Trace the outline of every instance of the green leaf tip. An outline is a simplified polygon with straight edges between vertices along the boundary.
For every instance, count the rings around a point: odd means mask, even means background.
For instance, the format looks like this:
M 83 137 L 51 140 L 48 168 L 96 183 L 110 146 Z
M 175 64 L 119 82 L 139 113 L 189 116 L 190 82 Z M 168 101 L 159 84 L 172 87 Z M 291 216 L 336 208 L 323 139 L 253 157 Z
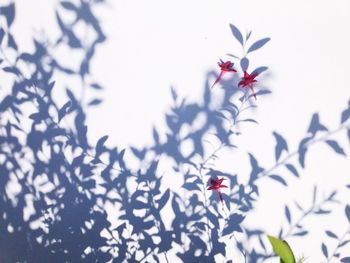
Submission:
M 281 260 L 281 263 L 296 263 L 296 261 L 293 253 L 289 245 L 286 241 L 282 240 L 280 240 L 272 236 L 269 235 L 267 236 L 273 248 L 273 250 L 277 256 L 279 256 Z
M 297 260 L 297 263 L 303 263 L 308 259 L 306 257 L 302 256 Z

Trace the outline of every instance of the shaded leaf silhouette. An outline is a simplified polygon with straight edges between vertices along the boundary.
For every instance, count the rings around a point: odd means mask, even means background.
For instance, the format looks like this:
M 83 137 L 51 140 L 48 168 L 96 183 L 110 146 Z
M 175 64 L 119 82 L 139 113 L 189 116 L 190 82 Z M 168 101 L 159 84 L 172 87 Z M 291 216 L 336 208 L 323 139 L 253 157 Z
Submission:
M 286 141 L 281 135 L 276 132 L 273 132 L 273 134 L 276 140 L 275 153 L 275 157 L 276 161 L 278 161 L 281 155 L 282 151 L 288 151 L 288 146 Z
M 230 234 L 231 234 L 235 231 L 238 232 L 242 232 L 242 230 L 240 226 L 241 222 L 245 219 L 244 218 L 242 215 L 236 214 L 232 214 L 231 216 L 230 214 L 228 221 L 228 225 L 224 229 L 222 233 L 223 236 Z
M 68 111 L 70 106 L 71 106 L 71 101 L 69 101 L 63 105 L 61 109 L 59 109 L 58 114 L 58 122 L 60 122 L 62 118 L 66 115 Z
M 247 53 L 249 53 L 259 49 L 265 45 L 269 40 L 270 42 L 270 38 L 264 38 L 262 39 L 261 39 L 252 44 L 248 50 Z
M 12 3 L 7 6 L 6 6 L 0 8 L 0 13 L 4 15 L 6 18 L 7 24 L 9 28 L 12 24 L 14 20 L 15 16 L 15 5 L 16 4 Z
M 336 141 L 332 140 L 327 140 L 325 141 L 327 145 L 328 145 L 337 153 L 345 156 L 346 155 L 344 151 Z
M 345 212 L 347 218 L 350 223 L 350 206 L 348 205 L 346 205 Z
M 287 183 L 286 182 L 281 176 L 277 175 L 271 175 L 267 178 L 270 178 L 280 183 L 285 186 L 287 186 Z
M 319 116 L 319 114 L 318 113 L 314 113 L 311 120 L 308 130 L 313 136 L 319 131 L 328 131 L 328 130 L 324 125 L 320 123 Z
M 323 243 L 322 242 L 321 249 L 323 254 L 327 259 L 328 257 L 328 250 L 325 244 Z
M 296 168 L 291 164 L 287 164 L 285 165 L 288 170 L 294 175 L 297 177 L 299 177 L 299 174 Z
M 233 35 L 240 44 L 243 45 L 244 41 L 243 42 L 243 37 L 241 33 L 237 27 L 236 27 L 232 24 L 230 24 L 231 31 Z

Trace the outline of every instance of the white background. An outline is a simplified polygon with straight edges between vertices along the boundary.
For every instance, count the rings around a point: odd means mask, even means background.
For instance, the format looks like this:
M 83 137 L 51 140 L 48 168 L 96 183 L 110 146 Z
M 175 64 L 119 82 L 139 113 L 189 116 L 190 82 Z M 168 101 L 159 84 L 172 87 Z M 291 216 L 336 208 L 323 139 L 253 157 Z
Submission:
M 205 77 L 210 70 L 217 70 L 216 63 L 219 58 L 225 59 L 226 52 L 240 55 L 239 45 L 230 32 L 229 24 L 233 23 L 242 31 L 253 30 L 252 40 L 270 36 L 271 40 L 265 47 L 251 55 L 251 63 L 256 66 L 266 65 L 270 69 L 263 82 L 273 91 L 272 96 L 262 97 L 257 101 L 258 109 L 251 115 L 259 122 L 259 126 L 251 125 L 242 130 L 243 135 L 237 143 L 241 152 L 230 157 L 235 166 L 235 172 L 248 173 L 249 169 L 246 151 L 253 152 L 261 163 L 268 168 L 274 161 L 274 140 L 271 131 L 276 131 L 284 135 L 292 152 L 297 149 L 297 144 L 305 133 L 313 112 L 319 112 L 323 123 L 333 130 L 339 123 L 340 113 L 345 108 L 350 97 L 348 78 L 350 55 L 350 2 L 317 0 L 301 1 L 258 0 L 254 1 L 241 0 L 213 1 L 118 0 L 108 2 L 108 6 L 99 8 L 97 14 L 101 20 L 101 25 L 108 37 L 107 42 L 97 50 L 91 73 L 106 87 L 103 94 L 104 104 L 90 112 L 88 117 L 89 135 L 92 141 L 108 133 L 110 145 L 129 146 L 142 146 L 151 142 L 153 126 L 164 129 L 164 115 L 171 103 L 170 86 L 174 87 L 180 95 L 194 101 L 201 100 Z M 350 195 L 344 189 L 344 185 L 350 182 L 350 159 L 337 156 L 325 145 L 312 147 L 306 160 L 307 169 L 302 171 L 302 180 L 297 180 L 289 176 L 290 187 L 286 189 L 269 180 L 261 183 L 261 199 L 257 202 L 256 211 L 247 218 L 246 225 L 265 228 L 267 233 L 277 235 L 279 229 L 286 221 L 283 214 L 283 203 L 292 204 L 294 199 L 307 206 L 311 201 L 313 184 L 318 183 L 321 192 L 328 193 L 334 189 L 342 189 L 342 205 L 330 216 L 312 217 L 304 221 L 311 232 L 307 237 L 288 240 L 296 254 L 308 256 L 308 262 L 321 262 L 321 240 L 325 239 L 324 229 L 330 229 L 340 235 L 348 228 L 343 209 Z M 41 0 L 30 1 L 20 0 L 16 2 L 18 9 L 16 31 L 23 43 L 30 40 L 34 27 L 54 32 L 55 17 L 52 9 L 57 2 Z M 346 147 L 345 151 L 350 154 L 349 145 L 343 133 L 335 137 Z M 332 250 L 337 243 L 328 239 L 327 245 Z

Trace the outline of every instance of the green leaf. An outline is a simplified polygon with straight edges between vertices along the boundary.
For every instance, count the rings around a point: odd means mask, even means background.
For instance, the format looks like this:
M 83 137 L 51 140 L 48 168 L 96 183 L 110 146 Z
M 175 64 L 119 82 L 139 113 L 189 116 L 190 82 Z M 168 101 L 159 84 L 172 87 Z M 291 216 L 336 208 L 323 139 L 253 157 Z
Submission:
M 296 263 L 294 255 L 290 247 L 286 241 L 282 240 L 280 240 L 272 236 L 269 235 L 267 236 L 273 248 L 273 250 L 276 254 L 276 255 L 280 257 L 281 261 L 281 263 Z

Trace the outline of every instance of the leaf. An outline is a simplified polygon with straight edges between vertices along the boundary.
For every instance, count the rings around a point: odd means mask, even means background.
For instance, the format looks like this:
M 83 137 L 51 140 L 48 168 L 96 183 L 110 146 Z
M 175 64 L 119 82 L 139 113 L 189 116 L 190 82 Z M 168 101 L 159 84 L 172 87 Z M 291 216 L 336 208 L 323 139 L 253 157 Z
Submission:
M 5 32 L 1 27 L 0 30 L 0 45 L 2 42 L 4 35 L 5 37 Z
M 339 248 L 343 246 L 344 246 L 350 242 L 350 240 L 347 240 L 343 241 L 343 242 L 339 244 Z
M 350 206 L 348 205 L 346 205 L 345 212 L 347 218 L 350 223 Z
M 159 145 L 159 135 L 156 129 L 153 127 L 153 138 L 156 145 Z
M 240 60 L 240 64 L 242 71 L 247 71 L 249 66 L 249 60 L 245 57 L 244 57 Z
M 260 66 L 262 67 L 259 67 L 252 71 L 254 72 L 251 72 L 259 75 L 265 71 L 268 70 L 268 67 L 264 66 Z
M 49 83 L 47 88 L 45 92 L 47 94 L 45 95 L 50 94 L 51 94 L 53 87 L 54 89 L 55 81 L 54 81 L 50 83 Z
M 252 31 L 248 31 L 250 32 L 247 32 L 246 37 L 246 41 L 248 41 L 251 35 Z
M 88 103 L 88 106 L 95 106 L 101 103 L 103 101 L 100 99 L 94 99 Z
M 238 29 L 237 27 L 236 27 L 232 24 L 230 24 L 230 27 L 233 35 L 236 39 L 236 41 L 237 39 L 242 46 L 243 46 L 243 37 L 241 33 Z
M 14 39 L 12 35 L 8 33 L 8 46 L 14 49 L 15 50 L 19 49 L 18 48 L 18 47 L 15 40 Z
M 139 150 L 136 148 L 131 146 L 130 148 L 132 152 L 137 158 L 141 160 L 144 159 L 146 151 L 145 149 L 141 150 Z
M 332 237 L 330 238 L 338 239 L 338 236 L 331 231 L 327 230 L 325 232 L 327 236 Z
M 3 69 L 5 72 L 12 73 L 18 76 L 21 75 L 19 71 L 16 67 L 4 67 Z
M 245 219 L 244 218 L 242 215 L 236 214 L 232 214 L 229 218 L 228 223 L 226 229 L 225 227 L 222 233 L 223 236 L 233 233 L 234 231 L 241 232 L 242 232 L 242 230 L 240 226 L 241 222 Z
M 77 101 L 73 93 L 70 89 L 67 88 L 66 91 L 66 93 L 69 98 L 72 102 L 72 103 L 77 102 Z
M 92 180 L 89 180 L 82 182 L 82 186 L 86 189 L 94 189 L 96 186 L 96 181 L 94 179 L 90 179 Z
M 172 231 L 164 231 L 160 233 L 161 242 L 158 244 L 159 252 L 160 253 L 164 253 L 162 252 L 169 251 L 172 247 L 172 242 L 173 240 L 172 235 Z
M 342 124 L 347 121 L 350 117 L 350 102 L 349 100 L 349 104 L 347 109 L 342 112 L 341 117 L 341 124 Z
M 237 123 L 240 122 L 249 122 L 258 124 L 258 122 L 256 120 L 252 119 L 248 118 L 250 119 L 245 119 L 237 121 Z
M 305 230 L 305 231 L 298 232 L 293 234 L 293 236 L 304 236 L 308 234 L 308 231 Z
M 259 96 L 268 95 L 266 94 L 271 94 L 272 92 L 270 90 L 264 89 L 262 90 L 260 90 L 255 93 L 255 94 L 257 97 Z
M 299 162 L 302 168 L 303 167 L 304 169 L 305 165 L 305 157 L 307 150 L 307 144 L 311 139 L 313 137 L 307 137 L 305 138 L 300 142 L 298 150 L 299 156 Z
M 281 135 L 276 132 L 273 132 L 273 134 L 276 140 L 275 153 L 275 157 L 276 161 L 278 161 L 281 155 L 282 151 L 287 151 L 288 153 L 288 146 L 286 141 Z
M 320 209 L 314 212 L 316 214 L 329 214 L 332 212 L 330 210 L 326 210 Z
M 228 53 L 225 55 L 232 57 L 236 58 L 237 59 L 241 59 L 239 57 L 233 54 L 229 53 Z
M 97 90 L 102 90 L 103 88 L 103 87 L 96 83 L 94 83 L 90 84 L 91 87 Z
M 200 189 L 199 184 L 202 182 L 198 179 L 193 182 L 187 182 L 182 185 L 182 187 L 190 191 L 194 191 L 197 190 L 201 191 L 201 187 Z
M 249 53 L 261 48 L 262 47 L 269 41 L 270 41 L 270 38 L 264 38 L 262 39 L 261 39 L 252 44 L 248 50 L 247 53 Z
M 63 1 L 65 2 L 61 2 L 61 4 L 64 8 L 68 10 L 77 11 L 77 7 L 73 4 L 69 2 Z
M 264 168 L 259 166 L 257 159 L 250 153 L 249 154 L 250 163 L 252 170 L 250 174 L 250 182 L 254 181 L 258 176 L 260 173 L 264 171 Z
M 96 145 L 96 156 L 98 156 L 102 153 L 104 144 L 108 138 L 108 135 L 104 135 L 106 136 L 101 137 L 98 141 Z
M 163 208 L 169 199 L 170 195 L 170 191 L 168 188 L 165 193 L 163 195 L 159 201 L 158 210 L 159 211 Z
M 126 168 L 124 160 L 124 155 L 126 151 L 126 149 L 124 149 L 119 152 L 118 161 L 119 165 L 122 170 L 126 170 Z
M 223 113 L 219 111 L 215 111 L 214 114 L 218 116 L 218 117 L 223 119 L 228 120 L 228 119 Z
M 30 119 L 34 120 L 35 123 L 39 123 L 43 118 L 41 114 L 39 113 L 41 112 L 36 112 L 38 113 L 34 113 L 30 115 L 29 116 Z
M 207 230 L 206 229 L 205 226 L 207 225 L 203 222 L 195 222 L 194 225 L 196 227 L 203 231 Z
M 172 88 L 171 86 L 171 93 L 173 101 L 177 101 L 176 100 L 178 96 L 176 91 L 173 86 Z
M 345 152 L 344 152 L 343 148 L 341 148 L 339 144 L 334 140 L 327 140 L 325 141 L 336 153 L 346 156 Z
M 311 120 L 308 130 L 308 132 L 312 134 L 313 136 L 319 131 L 328 131 L 328 130 L 325 126 L 320 123 L 319 119 L 319 115 L 318 113 L 314 113 Z
M 328 258 L 328 250 L 325 244 L 323 242 L 321 246 L 321 247 L 323 255 L 327 258 Z
M 287 164 L 285 165 L 288 170 L 294 175 L 297 177 L 301 177 L 300 176 L 296 168 L 291 164 Z
M 132 203 L 134 209 L 144 209 L 148 207 L 147 204 L 138 200 L 133 200 Z
M 182 213 L 181 212 L 178 199 L 180 198 L 175 195 L 173 195 L 172 204 L 172 209 L 175 215 L 178 216 Z
M 191 241 L 191 243 L 195 245 L 195 247 L 201 249 L 201 250 L 205 250 L 207 248 L 207 244 L 198 236 L 194 235 L 190 235 L 188 236 Z
M 68 111 L 68 110 L 71 105 L 71 101 L 68 101 L 68 102 L 64 104 L 60 110 L 58 112 L 58 121 L 59 123 L 64 116 L 65 116 Z
M 79 39 L 78 39 L 70 28 L 64 24 L 60 16 L 59 15 L 57 11 L 56 13 L 56 18 L 59 26 L 64 36 L 65 35 L 68 39 L 68 45 L 73 48 L 81 48 L 82 46 L 82 45 Z M 82 71 L 82 68 L 84 64 L 84 70 L 87 70 L 88 65 L 86 65 L 86 61 L 84 60 L 82 63 L 80 70 L 82 76 L 84 75 Z
M 115 229 L 118 233 L 120 237 L 121 236 L 124 229 L 126 229 L 126 223 L 122 223 L 122 224 L 115 228 L 114 231 Z
M 285 206 L 285 213 L 288 223 L 291 223 L 291 216 L 290 211 L 288 207 L 289 206 Z
M 281 176 L 277 175 L 271 175 L 268 177 L 280 183 L 285 186 L 287 186 L 287 183 L 286 182 Z
M 282 240 L 280 240 L 272 236 L 269 235 L 267 236 L 273 248 L 273 250 L 277 256 L 279 256 L 282 262 L 285 263 L 296 263 L 294 255 L 289 245 L 286 241 Z
M 6 18 L 7 24 L 9 28 L 12 24 L 14 20 L 15 16 L 15 7 L 14 3 L 11 3 L 10 5 L 3 7 L 0 8 L 0 13 L 4 15 Z

